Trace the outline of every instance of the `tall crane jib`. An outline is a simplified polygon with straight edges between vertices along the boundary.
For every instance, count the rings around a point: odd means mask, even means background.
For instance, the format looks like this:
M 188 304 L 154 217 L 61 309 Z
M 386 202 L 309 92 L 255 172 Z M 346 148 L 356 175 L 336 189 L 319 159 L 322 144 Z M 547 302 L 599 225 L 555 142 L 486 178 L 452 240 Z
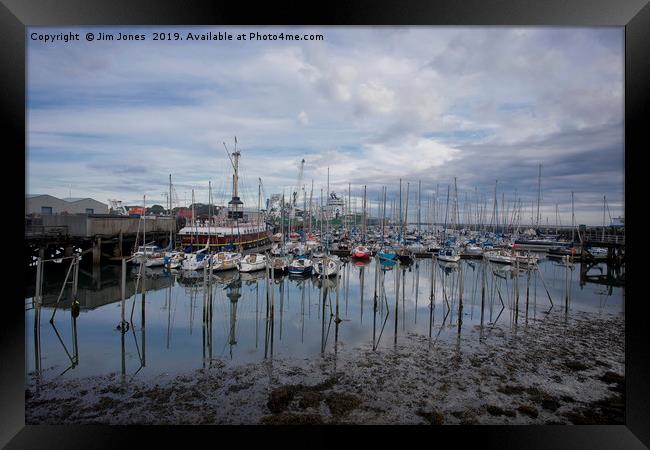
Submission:
M 297 198 L 298 192 L 301 188 L 302 181 L 304 169 L 305 161 L 306 160 L 302 159 L 300 164 L 297 182 L 294 190 L 292 194 L 292 207 L 295 208 L 297 203 Z

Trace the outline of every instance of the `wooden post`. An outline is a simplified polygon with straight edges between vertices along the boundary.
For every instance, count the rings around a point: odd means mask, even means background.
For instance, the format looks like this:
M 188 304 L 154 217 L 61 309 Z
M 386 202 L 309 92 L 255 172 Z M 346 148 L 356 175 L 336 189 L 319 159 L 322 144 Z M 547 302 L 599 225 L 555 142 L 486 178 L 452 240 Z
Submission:
M 42 273 L 43 263 L 41 258 L 38 258 L 36 262 L 37 266 L 36 267 L 36 277 L 35 294 L 34 301 L 35 305 L 40 307 L 42 303 L 42 291 L 41 293 L 42 285 Z
M 96 237 L 94 241 L 93 242 L 92 253 L 92 257 L 93 265 L 99 265 L 101 261 L 101 237 Z
M 483 314 L 485 310 L 485 270 L 487 262 L 486 261 L 484 257 L 483 260 L 483 264 L 481 264 L 482 273 L 481 274 L 481 327 L 483 327 Z
M 398 317 L 399 292 L 400 271 L 398 266 L 397 268 L 396 266 L 396 279 L 395 288 L 396 292 L 395 315 L 394 344 L 398 343 L 397 342 Z
M 458 334 L 460 334 L 462 324 L 463 304 L 463 281 L 462 260 L 459 264 L 459 298 L 458 321 Z
M 515 281 L 514 285 L 515 289 L 515 324 L 519 323 L 518 322 L 519 300 L 519 288 L 518 283 L 519 275 L 518 277 L 519 271 L 519 261 L 515 253 L 516 260 L 515 261 Z
M 121 306 L 121 321 L 120 325 L 122 329 L 122 332 L 124 332 L 125 322 L 125 312 L 126 290 L 126 274 L 127 268 L 126 259 L 122 259 L 121 276 L 121 295 L 122 299 Z
M 525 309 L 526 323 L 527 321 L 528 316 L 529 298 L 529 293 L 530 277 L 531 267 L 530 262 L 530 258 L 527 262 L 527 274 L 526 295 L 526 311 Z
M 435 256 L 432 251 L 431 264 L 431 272 L 430 293 L 430 302 L 433 303 L 434 299 L 434 275 L 435 265 L 434 267 L 435 261 Z
M 568 313 L 568 295 L 569 287 L 568 278 L 569 262 L 569 258 L 570 257 L 566 256 L 564 257 L 565 261 L 565 313 Z

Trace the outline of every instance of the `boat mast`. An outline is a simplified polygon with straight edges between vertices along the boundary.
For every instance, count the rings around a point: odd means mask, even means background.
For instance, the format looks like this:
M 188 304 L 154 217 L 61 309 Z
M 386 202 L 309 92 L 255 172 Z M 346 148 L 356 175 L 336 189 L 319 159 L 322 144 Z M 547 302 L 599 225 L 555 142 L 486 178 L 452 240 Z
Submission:
M 606 196 L 604 196 L 603 205 L 603 224 L 602 235 L 602 239 L 604 242 L 605 228 L 605 222 Z
M 497 229 L 497 190 L 498 180 L 496 180 L 495 182 L 494 205 L 493 210 L 494 226 L 493 231 L 496 235 Z
M 457 192 L 457 179 L 458 178 L 454 177 L 454 213 L 452 216 L 453 230 L 456 231 L 456 226 L 459 225 L 460 220 L 459 219 L 458 197 Z
M 240 199 L 238 193 L 238 166 L 241 153 L 237 148 L 237 139 L 235 135 L 235 149 L 232 155 L 228 154 L 230 160 L 233 167 L 232 190 L 232 198 L 228 204 L 230 209 L 228 212 L 228 218 L 233 219 L 238 222 L 243 216 L 243 203 Z
M 505 190 L 502 194 L 502 233 L 505 233 L 505 229 L 507 221 L 507 216 L 508 212 L 507 205 L 505 201 Z
M 436 190 L 434 200 L 434 206 L 433 217 L 434 225 L 437 223 L 438 219 L 439 211 L 438 207 L 439 197 L 439 183 L 437 183 L 436 186 Z M 434 232 L 436 231 L 436 227 L 434 227 Z
M 303 185 L 302 189 L 303 193 L 303 205 L 302 222 L 302 226 L 303 236 L 305 235 L 304 230 L 305 232 L 305 219 L 306 219 L 305 215 L 307 211 L 306 204 L 306 191 Z
M 536 228 L 539 228 L 540 213 L 540 209 L 541 189 L 541 170 L 542 166 L 543 165 L 539 164 L 538 186 L 537 213 L 536 224 Z
M 281 206 L 280 210 L 281 216 L 280 214 L 281 230 L 281 236 L 282 234 L 281 240 L 282 244 L 281 249 L 281 255 L 284 256 L 284 245 L 286 241 L 284 230 L 284 221 L 285 199 L 285 193 L 283 188 Z
M 386 188 L 385 186 L 382 188 L 383 192 L 383 200 L 382 221 L 382 247 L 384 244 L 384 235 L 386 206 Z
M 258 232 L 261 225 L 261 185 L 262 181 L 259 177 L 258 192 Z
M 208 249 L 208 253 L 212 252 L 211 251 L 209 247 L 210 241 L 211 228 L 212 215 L 213 217 L 212 206 L 211 186 L 211 182 L 209 179 L 209 194 L 208 199 L 209 203 L 208 208 L 208 236 L 207 241 Z
M 571 239 L 573 244 L 574 240 L 575 217 L 574 214 L 574 193 L 572 190 L 571 194 L 572 214 L 572 226 L 571 224 L 572 232 L 572 237 Z
M 366 190 L 367 186 L 365 185 L 364 186 L 363 208 L 363 224 L 362 229 L 363 235 L 363 239 L 364 245 L 366 241 L 367 213 L 367 194 Z
M 418 183 L 418 211 L 417 215 L 418 221 L 418 228 L 417 226 L 418 232 L 418 238 L 419 238 L 421 231 L 421 224 L 420 226 L 421 218 L 421 180 L 419 180 Z
M 404 243 L 406 235 L 407 233 L 408 235 L 408 212 L 409 200 L 410 182 L 407 182 L 407 187 L 405 203 L 404 225 L 403 235 L 402 233 L 403 243 Z
M 312 212 L 313 192 L 313 178 L 311 181 L 310 197 L 309 204 L 309 232 L 311 235 L 312 229 Z
M 348 194 L 348 219 L 348 223 L 347 225 L 348 229 L 348 233 L 349 233 L 352 227 L 351 226 L 352 215 L 351 214 L 352 209 L 351 208 L 351 183 L 349 183 Z
M 447 203 L 446 202 L 445 218 L 443 232 L 443 240 L 446 239 L 447 220 L 449 205 L 449 199 L 450 187 L 448 184 Z
M 172 216 L 172 176 L 173 175 L 169 174 L 169 215 Z
M 400 243 L 402 239 L 402 235 L 404 232 L 404 227 L 402 223 L 402 180 L 400 177 L 399 182 L 399 234 L 397 237 L 397 242 Z
M 329 250 L 329 230 L 330 220 L 329 209 L 328 205 L 330 202 L 330 170 L 328 166 L 327 171 L 327 192 L 326 209 L 328 213 L 327 218 L 326 233 L 327 231 L 326 249 Z
M 143 198 L 143 216 L 142 214 L 143 220 L 143 238 L 144 250 L 145 260 L 146 258 L 147 253 L 146 240 L 146 195 L 144 195 Z
M 195 209 L 194 205 L 195 201 L 194 196 L 194 189 L 192 189 L 192 214 L 192 228 L 194 228 L 194 232 L 192 240 L 192 244 L 194 239 L 194 237 L 197 235 L 195 216 Z
M 169 214 L 171 218 L 173 218 L 173 214 L 172 209 L 173 209 L 172 202 L 172 176 L 173 175 L 169 174 Z M 171 248 L 173 249 L 174 248 L 174 244 L 172 242 L 172 232 L 173 228 L 175 231 L 175 225 L 174 228 L 170 227 L 170 243 L 172 244 Z
M 433 194 L 429 193 L 428 200 L 427 217 L 429 226 L 428 227 L 429 232 L 433 232 L 433 225 L 432 204 L 432 195 Z

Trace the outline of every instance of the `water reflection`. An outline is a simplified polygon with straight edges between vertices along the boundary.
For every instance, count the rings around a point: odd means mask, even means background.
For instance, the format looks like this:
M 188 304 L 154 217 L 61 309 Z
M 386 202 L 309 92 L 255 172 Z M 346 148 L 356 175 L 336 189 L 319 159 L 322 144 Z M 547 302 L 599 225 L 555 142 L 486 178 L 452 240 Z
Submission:
M 581 275 L 581 265 L 560 265 L 548 260 L 540 261 L 538 271 L 477 261 L 441 262 L 421 258 L 408 267 L 398 263 L 346 262 L 336 276 L 324 279 L 299 276 L 273 277 L 264 271 L 241 274 L 236 271 L 184 273 L 139 267 L 124 272 L 124 284 L 119 266 L 102 269 L 100 282 L 80 270 L 77 295 L 81 311 L 78 317 L 72 314 L 73 299 L 69 286 L 63 286 L 63 294 L 58 308 L 63 310 L 52 324 L 41 322 L 43 310 L 49 315 L 62 286 L 52 279 L 45 283 L 42 306 L 34 305 L 27 313 L 28 371 L 45 378 L 97 375 L 119 372 L 124 380 L 226 364 L 243 364 L 277 357 L 316 358 L 366 344 L 375 350 L 397 345 L 400 339 L 410 333 L 427 336 L 430 349 L 437 345 L 455 345 L 460 353 L 460 336 L 476 327 L 479 339 L 488 339 L 490 330 L 497 325 L 513 327 L 526 326 L 531 319 L 543 319 L 550 308 L 560 308 L 567 315 L 580 310 L 617 314 L 624 313 L 624 288 L 591 283 Z M 599 270 L 589 267 L 587 275 L 600 275 Z M 601 265 L 602 274 L 607 274 L 607 267 Z

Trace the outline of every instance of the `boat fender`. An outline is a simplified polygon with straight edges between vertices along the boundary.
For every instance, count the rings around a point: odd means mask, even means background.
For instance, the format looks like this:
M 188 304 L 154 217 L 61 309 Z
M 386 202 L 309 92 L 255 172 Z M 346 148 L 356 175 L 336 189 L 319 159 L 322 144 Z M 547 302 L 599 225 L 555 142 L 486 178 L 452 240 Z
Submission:
M 79 301 L 75 298 L 72 303 L 71 308 L 72 317 L 76 318 L 79 316 L 80 310 L 80 306 Z

